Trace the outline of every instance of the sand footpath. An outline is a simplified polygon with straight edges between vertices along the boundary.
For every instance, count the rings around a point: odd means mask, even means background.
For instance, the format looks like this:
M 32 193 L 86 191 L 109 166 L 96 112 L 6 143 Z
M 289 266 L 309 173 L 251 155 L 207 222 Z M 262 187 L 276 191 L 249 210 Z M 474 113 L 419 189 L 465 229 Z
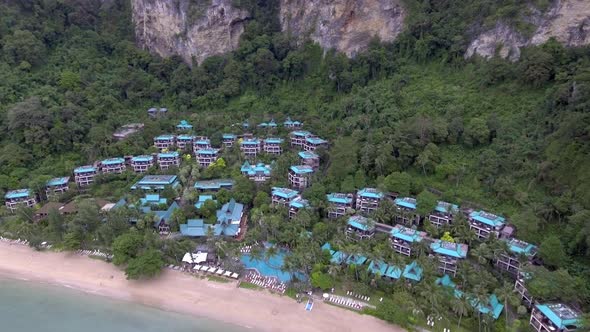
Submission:
M 312 312 L 304 311 L 305 303 L 299 303 L 289 298 L 271 294 L 265 291 L 259 291 L 237 288 L 235 282 L 223 283 L 202 280 L 181 272 L 168 270 L 155 280 L 145 281 L 126 281 L 125 274 L 112 264 L 71 253 L 37 252 L 26 246 L 0 242 L 0 275 L 5 277 L 45 282 L 77 289 L 86 292 L 122 300 L 136 302 L 166 310 L 209 318 L 253 329 L 257 331 L 369 331 L 373 332 L 405 330 L 370 316 L 360 314 L 316 301 Z

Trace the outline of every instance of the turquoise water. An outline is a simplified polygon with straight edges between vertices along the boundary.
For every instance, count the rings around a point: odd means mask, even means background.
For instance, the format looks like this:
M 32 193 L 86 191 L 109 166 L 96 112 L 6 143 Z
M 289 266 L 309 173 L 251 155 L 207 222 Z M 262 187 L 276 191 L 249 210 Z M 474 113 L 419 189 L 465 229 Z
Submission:
M 288 273 L 281 270 L 283 265 L 286 252 L 282 250 L 270 257 L 265 257 L 259 260 L 258 259 L 254 259 L 248 254 L 243 254 L 241 257 L 241 261 L 247 269 L 255 269 L 264 276 L 273 277 L 277 277 L 281 281 L 285 283 L 291 281 L 292 276 Z M 301 280 L 305 280 L 303 275 L 299 273 L 296 273 L 296 277 Z
M 207 319 L 167 312 L 140 305 L 116 301 L 101 297 L 82 293 L 77 291 L 54 286 L 19 281 L 0 279 L 0 331 L 23 332 L 103 332 L 107 331 L 120 332 L 210 332 L 214 331 L 243 332 L 252 330 Z

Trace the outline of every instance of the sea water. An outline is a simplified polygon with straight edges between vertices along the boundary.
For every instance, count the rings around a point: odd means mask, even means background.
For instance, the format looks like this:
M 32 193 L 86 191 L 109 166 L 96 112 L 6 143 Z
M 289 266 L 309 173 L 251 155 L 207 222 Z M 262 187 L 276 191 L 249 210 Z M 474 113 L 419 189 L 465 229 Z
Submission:
M 243 332 L 253 330 L 208 319 L 178 314 L 136 304 L 112 300 L 104 297 L 93 295 L 62 287 L 23 281 L 8 280 L 0 278 L 0 332 L 7 332 L 184 332 L 210 332 L 214 331 Z

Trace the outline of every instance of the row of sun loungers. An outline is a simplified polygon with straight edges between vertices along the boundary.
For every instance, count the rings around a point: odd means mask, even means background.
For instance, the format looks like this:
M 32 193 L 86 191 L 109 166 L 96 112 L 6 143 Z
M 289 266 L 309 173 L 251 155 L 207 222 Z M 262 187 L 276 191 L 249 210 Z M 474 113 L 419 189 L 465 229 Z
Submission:
M 349 298 L 330 295 L 327 299 L 328 301 L 333 303 L 337 305 L 349 307 L 357 310 L 361 310 L 362 309 L 364 304 L 356 301 Z
M 360 299 L 364 301 L 368 302 L 370 301 L 370 297 L 353 293 L 352 291 L 347 291 L 347 295 L 350 296 L 352 296 Z
M 0 241 L 9 243 L 14 244 L 27 245 L 30 243 L 26 240 L 21 240 L 20 238 L 16 240 L 2 237 L 0 237 Z
M 263 288 L 271 289 L 272 290 L 281 293 L 281 294 L 285 292 L 287 287 L 285 283 L 281 282 L 275 277 L 268 277 L 260 275 L 257 271 L 250 270 L 246 276 L 245 281 L 249 282 Z
M 93 256 L 102 257 L 108 259 L 112 259 L 113 255 L 104 253 L 99 250 L 79 250 L 76 252 L 80 255 Z
M 242 253 L 249 253 L 251 252 L 252 246 L 245 246 L 241 248 L 240 251 Z
M 221 276 L 224 276 L 229 278 L 238 279 L 240 274 L 229 271 L 226 271 L 220 268 L 216 267 L 205 266 L 205 265 L 202 266 L 198 264 L 192 268 L 192 272 L 204 272 L 214 274 Z

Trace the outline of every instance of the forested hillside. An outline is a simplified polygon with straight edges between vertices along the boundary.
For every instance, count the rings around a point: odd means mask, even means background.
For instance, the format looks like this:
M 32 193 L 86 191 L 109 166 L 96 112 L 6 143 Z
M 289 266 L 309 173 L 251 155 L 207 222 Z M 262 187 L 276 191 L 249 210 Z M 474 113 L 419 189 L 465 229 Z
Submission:
M 373 41 L 368 51 L 352 59 L 308 43 L 297 45 L 288 35 L 280 33 L 274 2 L 239 1 L 254 13 L 236 51 L 228 55 L 212 57 L 191 67 L 178 58 L 161 59 L 135 47 L 128 1 L 39 0 L 31 1 L 0 1 L 0 192 L 23 187 L 37 188 L 50 177 L 71 174 L 73 168 L 104 157 L 144 153 L 155 135 L 170 131 L 180 118 L 190 120 L 198 132 L 220 141 L 221 133 L 237 130 L 232 125 L 247 120 L 254 124 L 274 118 L 281 121 L 288 115 L 304 122 L 306 129 L 330 140 L 332 149 L 322 157 L 324 169 L 304 195 L 312 199 L 333 191 L 348 192 L 368 184 L 406 195 L 416 195 L 427 189 L 439 193 L 445 200 L 476 208 L 481 206 L 504 215 L 518 228 L 518 238 L 540 244 L 540 254 L 550 269 L 566 269 L 571 276 L 585 278 L 574 297 L 586 306 L 590 300 L 590 70 L 590 48 L 566 49 L 553 40 L 541 46 L 524 49 L 519 61 L 464 59 L 470 29 L 501 16 L 523 26 L 514 13 L 521 9 L 518 1 L 498 1 L 494 7 L 484 0 L 458 1 L 406 1 L 410 14 L 405 32 L 391 45 Z M 144 122 L 147 126 L 138 138 L 117 142 L 111 137 L 116 127 L 129 122 Z M 168 107 L 170 117 L 157 121 L 149 120 L 146 111 L 151 106 Z

